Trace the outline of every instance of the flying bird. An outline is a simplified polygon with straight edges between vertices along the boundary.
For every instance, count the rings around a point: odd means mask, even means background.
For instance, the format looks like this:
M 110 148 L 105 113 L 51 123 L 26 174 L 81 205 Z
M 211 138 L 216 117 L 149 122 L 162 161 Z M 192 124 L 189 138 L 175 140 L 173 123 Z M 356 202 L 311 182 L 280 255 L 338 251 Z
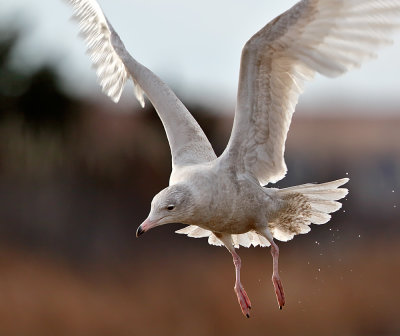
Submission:
M 283 189 L 271 188 L 265 185 L 279 181 L 286 175 L 287 170 L 284 158 L 285 143 L 296 104 L 306 82 L 312 80 L 316 73 L 329 77 L 335 77 L 360 66 L 362 62 L 375 58 L 377 48 L 391 43 L 390 34 L 399 26 L 400 0 L 302 0 L 273 20 L 248 40 L 242 51 L 236 109 L 233 127 L 229 142 L 221 156 L 217 157 L 205 134 L 185 106 L 162 80 L 132 57 L 95 0 L 66 0 L 72 7 L 103 90 L 114 102 L 118 102 L 127 79 L 133 80 L 136 98 L 144 106 L 146 96 L 154 106 L 164 126 L 171 150 L 172 170 L 168 186 L 153 198 L 149 217 L 136 229 L 138 237 L 152 228 L 169 223 L 180 223 L 188 225 L 177 232 L 194 238 L 207 237 L 211 245 L 225 246 L 232 255 L 236 274 L 234 289 L 243 314 L 250 317 L 251 302 L 240 281 L 241 260 L 235 249 L 241 246 L 270 246 L 273 262 L 272 280 L 279 308 L 285 305 L 284 289 L 278 271 L 279 248 L 274 240 L 288 241 L 298 234 L 309 233 L 311 224 L 323 224 L 329 221 L 332 213 L 342 207 L 339 202 L 349 191 L 341 186 L 348 182 L 347 178 L 320 184 L 306 184 Z

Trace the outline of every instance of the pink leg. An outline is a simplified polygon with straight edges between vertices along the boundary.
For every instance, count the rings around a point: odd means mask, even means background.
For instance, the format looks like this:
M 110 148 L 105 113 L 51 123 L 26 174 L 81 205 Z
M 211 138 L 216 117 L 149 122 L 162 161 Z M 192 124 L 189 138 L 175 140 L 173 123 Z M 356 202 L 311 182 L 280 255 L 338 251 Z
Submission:
M 279 276 L 278 266 L 279 250 L 278 246 L 272 241 L 271 244 L 271 254 L 273 258 L 273 268 L 272 281 L 274 286 L 276 297 L 278 302 L 279 308 L 280 310 L 285 304 L 285 299 L 283 287 L 282 283 Z
M 246 292 L 243 287 L 240 281 L 240 276 L 241 260 L 239 256 L 235 251 L 233 248 L 230 251 L 232 255 L 235 267 L 236 279 L 235 283 L 234 290 L 236 294 L 243 314 L 248 318 L 250 317 L 249 312 L 250 314 L 251 304 Z
M 279 249 L 275 242 L 274 243 L 273 237 L 270 232 L 266 227 L 258 232 L 262 235 L 270 242 L 271 246 L 271 254 L 273 258 L 273 269 L 272 280 L 274 287 L 275 292 L 278 303 L 280 310 L 285 304 L 285 297 L 282 283 L 280 279 L 278 267 Z
M 234 289 L 243 314 L 248 318 L 250 317 L 251 302 L 250 301 L 245 290 L 244 289 L 240 281 L 240 276 L 241 260 L 239 256 L 236 252 L 232 243 L 231 235 L 222 235 L 218 233 L 215 233 L 216 235 L 221 241 L 231 254 L 233 258 L 233 261 L 235 268 L 236 279 Z

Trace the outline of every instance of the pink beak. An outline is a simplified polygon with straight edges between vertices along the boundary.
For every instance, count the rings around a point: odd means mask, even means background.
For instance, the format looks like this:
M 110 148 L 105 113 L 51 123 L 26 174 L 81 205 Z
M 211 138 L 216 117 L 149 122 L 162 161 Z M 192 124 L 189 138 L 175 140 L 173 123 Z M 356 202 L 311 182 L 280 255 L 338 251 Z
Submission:
M 157 222 L 153 221 L 151 221 L 148 217 L 138 228 L 136 232 L 136 237 L 138 237 L 152 228 L 156 226 L 157 226 Z

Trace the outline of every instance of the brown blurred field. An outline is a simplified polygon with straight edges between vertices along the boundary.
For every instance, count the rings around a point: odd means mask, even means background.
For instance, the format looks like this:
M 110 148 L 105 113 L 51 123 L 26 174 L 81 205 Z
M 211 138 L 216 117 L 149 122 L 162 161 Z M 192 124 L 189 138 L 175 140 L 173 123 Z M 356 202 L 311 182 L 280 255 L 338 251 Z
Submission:
M 221 248 L 211 247 L 209 253 L 196 253 L 186 249 L 184 253 L 165 253 L 154 247 L 156 251 L 146 261 L 147 253 L 138 253 L 138 260 L 116 268 L 111 265 L 98 265 L 78 270 L 47 256 L 40 256 L 10 249 L 2 249 L 0 256 L 0 335 L 227 335 L 260 334 L 285 335 L 400 335 L 400 323 L 398 314 L 400 249 L 396 242 L 365 241 L 355 246 L 350 245 L 338 250 L 331 250 L 320 259 L 314 248 L 303 249 L 293 242 L 282 247 L 281 269 L 287 296 L 287 306 L 280 312 L 277 307 L 270 279 L 271 261 L 266 249 L 241 250 L 243 262 L 243 280 L 253 304 L 252 317 L 248 320 L 242 316 L 233 291 L 233 267 L 228 253 Z

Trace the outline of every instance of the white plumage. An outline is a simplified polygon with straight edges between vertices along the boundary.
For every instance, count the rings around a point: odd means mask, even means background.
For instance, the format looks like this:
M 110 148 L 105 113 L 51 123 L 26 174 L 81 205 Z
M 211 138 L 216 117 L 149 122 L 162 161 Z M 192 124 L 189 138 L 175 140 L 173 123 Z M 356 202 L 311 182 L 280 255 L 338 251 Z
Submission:
M 240 282 L 240 259 L 234 248 L 241 246 L 270 246 L 273 257 L 273 283 L 280 308 L 285 304 L 283 289 L 278 272 L 279 249 L 272 238 L 284 241 L 292 239 L 295 235 L 310 232 L 310 223 L 325 224 L 341 206 L 338 201 L 348 193 L 347 189 L 339 188 L 349 180 L 343 179 L 321 184 L 307 184 L 284 189 L 267 188 L 262 186 L 283 179 L 287 170 L 284 158 L 285 143 L 294 110 L 306 82 L 314 78 L 316 73 L 333 78 L 361 65 L 365 61 L 375 58 L 378 47 L 391 44 L 390 33 L 400 26 L 400 0 L 303 0 L 265 26 L 246 43 L 242 52 L 237 103 L 233 128 L 229 143 L 221 156 L 217 158 L 206 136 L 190 113 L 167 85 L 148 69 L 132 58 L 95 0 L 66 0 L 73 8 L 104 92 L 117 103 L 120 97 L 125 83 L 130 77 L 135 85 L 135 96 L 144 107 L 144 93 L 154 106 L 165 128 L 172 155 L 172 171 L 169 186 L 154 197 L 149 217 L 138 229 L 137 236 L 153 227 L 178 221 L 188 226 L 176 232 L 196 238 L 208 237 L 209 244 L 225 246 L 233 256 L 236 272 L 235 290 L 243 313 L 249 317 L 250 301 Z

